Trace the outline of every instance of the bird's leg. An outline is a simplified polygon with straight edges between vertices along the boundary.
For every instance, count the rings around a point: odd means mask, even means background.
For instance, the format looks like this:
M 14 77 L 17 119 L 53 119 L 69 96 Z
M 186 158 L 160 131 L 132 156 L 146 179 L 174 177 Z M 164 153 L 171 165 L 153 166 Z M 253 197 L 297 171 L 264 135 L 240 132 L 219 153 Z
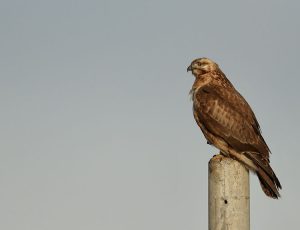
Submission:
M 220 155 L 222 155 L 226 157 L 230 157 L 228 156 L 230 155 L 222 151 L 220 151 Z

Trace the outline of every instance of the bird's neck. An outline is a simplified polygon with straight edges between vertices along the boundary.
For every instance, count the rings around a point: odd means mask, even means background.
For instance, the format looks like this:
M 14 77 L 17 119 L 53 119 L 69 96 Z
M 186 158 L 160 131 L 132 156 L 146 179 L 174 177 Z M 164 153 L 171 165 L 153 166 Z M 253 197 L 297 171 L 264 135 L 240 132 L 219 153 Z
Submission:
M 198 90 L 204 86 L 208 84 L 210 84 L 210 83 L 213 79 L 211 77 L 209 73 L 204 73 L 206 74 L 203 74 L 195 76 L 195 80 L 193 85 L 192 88 L 189 93 L 192 101 L 193 99 L 194 101 L 194 96 L 197 91 Z
M 223 72 L 219 69 L 217 70 L 211 71 L 204 74 L 200 74 L 195 76 L 195 79 L 192 89 L 198 89 L 208 84 L 212 84 L 217 85 L 224 87 L 233 87 L 231 83 L 227 78 Z
M 210 83 L 213 79 L 212 75 L 209 71 L 208 73 L 196 75 L 195 78 L 194 85 L 193 83 L 192 89 L 198 89 Z
M 197 91 L 203 87 L 207 85 L 211 85 L 220 86 L 227 88 L 234 88 L 230 81 L 226 78 L 225 74 L 220 70 L 216 70 L 218 71 L 211 71 L 204 74 L 200 74 L 195 76 L 195 80 L 191 90 L 190 91 L 190 95 L 192 100 L 194 100 L 194 96 Z

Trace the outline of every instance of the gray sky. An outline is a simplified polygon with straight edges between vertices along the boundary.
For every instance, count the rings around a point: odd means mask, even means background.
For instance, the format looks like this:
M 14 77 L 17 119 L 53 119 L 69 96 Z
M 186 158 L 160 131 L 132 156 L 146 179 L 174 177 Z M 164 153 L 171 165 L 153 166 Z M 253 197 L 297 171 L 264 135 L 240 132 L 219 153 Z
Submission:
M 1 117 L 0 187 L 0 229 L 11 230 L 95 229 L 116 230 L 185 230 L 207 229 L 207 161 L 218 151 L 207 144 L 192 116 L 192 105 L 187 94 L 194 80 L 191 74 L 186 73 L 186 68 L 194 58 L 206 56 L 216 61 L 231 81 L 252 106 L 261 125 L 263 134 L 272 151 L 271 164 L 283 185 L 282 198 L 278 201 L 267 198 L 263 193 L 255 176 L 251 175 L 251 229 L 296 229 L 298 225 L 299 167 L 300 156 L 298 147 L 300 107 L 299 99 L 300 1 L 173 1 L 169 0 L 137 1 L 89 1 L 54 0 L 50 1 L 10 1 L 0 2 L 0 93 Z

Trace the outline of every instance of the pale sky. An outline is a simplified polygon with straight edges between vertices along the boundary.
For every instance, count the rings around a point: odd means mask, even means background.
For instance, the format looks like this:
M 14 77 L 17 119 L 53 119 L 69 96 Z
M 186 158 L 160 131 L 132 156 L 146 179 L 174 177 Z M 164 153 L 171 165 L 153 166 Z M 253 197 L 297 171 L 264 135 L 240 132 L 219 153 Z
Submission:
M 192 60 L 199 57 L 208 57 L 216 61 L 230 80 L 251 105 L 260 123 L 263 135 L 272 152 L 271 164 L 283 186 L 281 200 L 273 200 L 265 196 L 255 176 L 251 174 L 251 228 L 257 230 L 271 229 L 277 230 L 298 228 L 298 212 L 300 188 L 299 179 L 299 127 L 300 107 L 299 74 L 300 30 L 300 1 L 183 1 L 159 0 L 147 1 L 127 0 L 73 1 L 67 0 L 37 1 L 3 0 L 0 4 L 0 93 L 1 117 L 0 186 L 0 230 L 79 230 L 83 229 L 94 230 L 192 230 L 207 229 L 207 162 L 218 151 L 207 144 L 192 115 L 192 106 L 188 93 L 193 82 L 193 76 L 185 70 Z

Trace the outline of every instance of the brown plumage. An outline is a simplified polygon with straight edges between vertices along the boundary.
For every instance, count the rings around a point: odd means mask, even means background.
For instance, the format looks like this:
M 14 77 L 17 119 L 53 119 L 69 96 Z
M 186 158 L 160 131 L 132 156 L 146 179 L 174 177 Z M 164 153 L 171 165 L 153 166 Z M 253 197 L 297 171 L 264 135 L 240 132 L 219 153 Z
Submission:
M 281 189 L 281 185 L 269 163 L 269 155 L 270 151 L 261 134 L 259 124 L 251 108 L 247 102 L 235 88 L 220 69 L 218 65 L 208 58 L 200 58 L 193 61 L 187 70 L 192 72 L 195 77 L 195 81 L 190 92 L 193 102 L 193 112 L 195 120 L 202 131 L 209 144 L 212 144 L 220 150 L 222 154 L 240 161 L 244 166 L 257 174 L 262 188 L 266 195 L 273 198 L 278 198 L 280 195 L 278 190 Z

